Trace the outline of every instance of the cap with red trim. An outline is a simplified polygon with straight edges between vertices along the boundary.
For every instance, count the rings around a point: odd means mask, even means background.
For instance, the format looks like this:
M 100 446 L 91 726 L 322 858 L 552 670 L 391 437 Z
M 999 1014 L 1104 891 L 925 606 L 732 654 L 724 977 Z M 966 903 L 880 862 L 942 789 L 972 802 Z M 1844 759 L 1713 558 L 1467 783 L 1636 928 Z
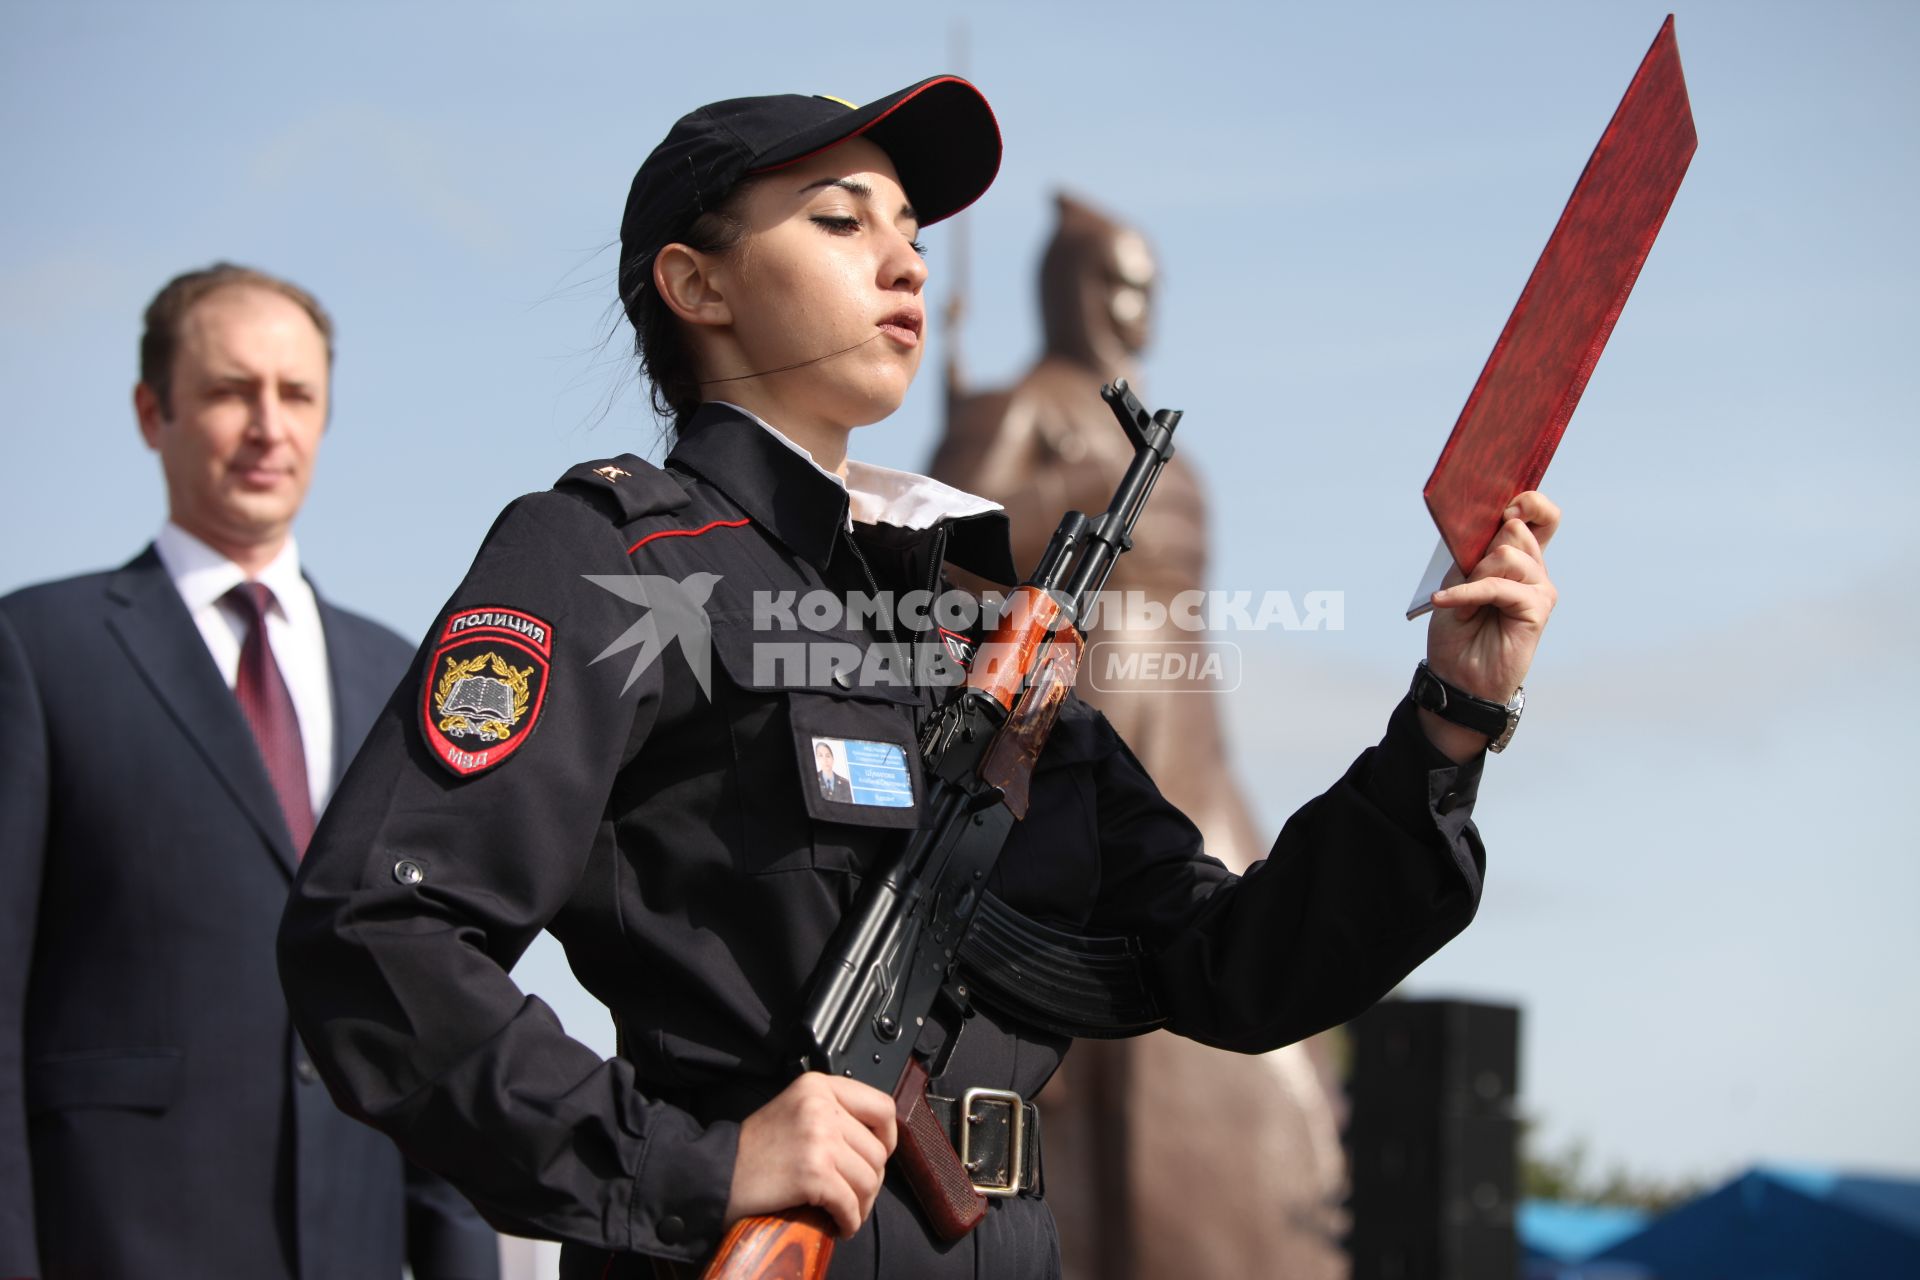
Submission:
M 781 95 L 734 99 L 707 105 L 681 118 L 641 166 L 632 183 L 621 226 L 620 293 L 629 316 L 635 318 L 639 297 L 651 284 L 651 264 L 659 249 L 683 235 L 698 214 L 721 203 L 742 178 L 797 162 L 851 137 L 866 136 L 887 152 L 923 227 L 962 211 L 984 193 L 997 172 L 1001 154 L 1000 134 L 990 106 L 974 86 L 957 76 L 935 76 L 861 107 L 827 96 Z

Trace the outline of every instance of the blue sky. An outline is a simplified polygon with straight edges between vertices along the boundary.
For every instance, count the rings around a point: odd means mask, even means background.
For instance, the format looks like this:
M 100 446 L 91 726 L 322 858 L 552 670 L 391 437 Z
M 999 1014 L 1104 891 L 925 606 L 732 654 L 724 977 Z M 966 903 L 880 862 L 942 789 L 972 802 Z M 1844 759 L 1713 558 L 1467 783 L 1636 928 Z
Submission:
M 1513 750 L 1490 764 L 1480 814 L 1493 857 L 1482 919 L 1411 980 L 1410 991 L 1517 1000 L 1527 1009 L 1524 1099 L 1550 1145 L 1583 1137 L 1597 1158 L 1653 1172 L 1715 1174 L 1761 1157 L 1916 1170 L 1920 854 L 1905 790 L 1919 685 L 1911 660 L 1920 551 L 1912 390 L 1920 108 L 1910 71 L 1920 10 L 1904 4 L 1711 3 L 1677 11 L 1701 149 L 1546 482 L 1568 518 L 1549 558 L 1564 596 L 1529 684 L 1530 713 Z M 860 101 L 948 67 L 956 11 L 735 4 L 726 9 L 602 4 L 13 3 L 0 5 L 0 363 L 7 421 L 0 589 L 126 560 L 162 518 L 161 486 L 128 408 L 140 309 L 167 276 L 220 256 L 260 264 L 314 288 L 340 322 L 334 420 L 300 540 L 322 590 L 409 633 L 425 628 L 501 504 L 583 458 L 655 446 L 609 303 L 619 205 L 638 159 L 687 107 L 748 91 L 830 92 Z M 1182 432 L 1213 493 L 1216 586 L 1345 592 L 1345 630 L 1247 637 L 1247 680 L 1230 705 L 1239 771 L 1271 827 L 1375 735 L 1422 645 L 1400 612 L 1434 541 L 1418 490 L 1588 153 L 1667 8 L 1651 4 L 1231 5 L 967 5 L 968 71 L 995 103 L 1008 144 L 1001 181 L 972 215 L 966 367 L 982 386 L 1012 378 L 1038 347 L 1032 276 L 1062 186 L 1135 221 L 1166 272 L 1146 391 L 1188 412 Z M 934 443 L 941 389 L 926 376 L 897 418 L 855 439 L 872 461 L 918 467 Z M 602 1018 L 566 993 L 555 953 L 539 950 L 521 968 L 585 1038 L 607 1045 Z M 932 296 L 947 294 L 952 237 L 931 229 Z

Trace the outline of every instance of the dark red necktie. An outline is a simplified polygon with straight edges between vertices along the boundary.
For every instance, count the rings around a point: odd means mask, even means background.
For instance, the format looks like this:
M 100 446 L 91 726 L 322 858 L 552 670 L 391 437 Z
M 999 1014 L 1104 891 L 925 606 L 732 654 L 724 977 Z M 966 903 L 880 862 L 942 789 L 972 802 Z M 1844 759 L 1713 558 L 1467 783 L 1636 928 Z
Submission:
M 297 859 L 302 856 L 313 832 L 314 822 L 302 737 L 293 700 L 271 650 L 266 627 L 266 611 L 275 599 L 270 589 L 262 583 L 246 581 L 227 594 L 247 622 L 247 632 L 241 649 L 235 695 L 252 729 L 288 827 Z

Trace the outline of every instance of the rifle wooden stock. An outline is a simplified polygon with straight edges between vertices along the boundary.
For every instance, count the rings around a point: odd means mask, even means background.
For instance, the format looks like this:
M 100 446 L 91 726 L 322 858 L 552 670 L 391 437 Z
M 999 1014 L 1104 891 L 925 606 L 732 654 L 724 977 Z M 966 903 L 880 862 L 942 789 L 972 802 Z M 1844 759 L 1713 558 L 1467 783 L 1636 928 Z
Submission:
M 741 1218 L 730 1228 L 702 1275 L 702 1280 L 824 1280 L 833 1254 L 835 1235 L 830 1218 L 820 1210 L 808 1207 L 787 1210 L 778 1214 Z

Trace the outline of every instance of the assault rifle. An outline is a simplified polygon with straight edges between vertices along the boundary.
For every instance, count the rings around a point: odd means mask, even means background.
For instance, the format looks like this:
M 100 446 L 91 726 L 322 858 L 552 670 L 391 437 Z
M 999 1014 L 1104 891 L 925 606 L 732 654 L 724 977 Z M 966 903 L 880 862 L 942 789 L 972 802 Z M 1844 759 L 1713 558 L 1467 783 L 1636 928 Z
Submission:
M 991 898 L 983 889 L 1014 823 L 1028 812 L 1030 775 L 1076 677 L 1083 644 L 1079 620 L 1102 589 L 1169 458 L 1180 411 L 1147 412 L 1122 379 L 1101 391 L 1134 446 L 1135 456 L 1106 511 L 1094 519 L 1075 511 L 1064 516 L 1031 578 L 1012 593 L 996 630 L 976 651 L 966 680 L 929 722 L 921 740 L 926 785 L 920 828 L 868 879 L 814 975 L 798 1035 L 796 1064 L 800 1069 L 839 1073 L 882 1089 L 895 1097 L 900 1137 L 895 1157 L 936 1229 L 947 1239 L 960 1238 L 985 1215 L 988 1194 L 1011 1195 L 1022 1189 L 1017 1135 L 1004 1184 L 981 1191 L 928 1106 L 927 1082 L 936 1073 L 915 1049 L 920 1030 L 942 996 L 964 1007 L 967 992 L 956 975 L 963 941 Z M 833 1226 L 818 1209 L 798 1208 L 780 1214 L 743 1218 L 727 1232 L 703 1280 L 814 1280 L 825 1275 L 833 1248 Z M 1022 1111 L 1016 1098 L 1010 1123 L 1019 1135 Z

